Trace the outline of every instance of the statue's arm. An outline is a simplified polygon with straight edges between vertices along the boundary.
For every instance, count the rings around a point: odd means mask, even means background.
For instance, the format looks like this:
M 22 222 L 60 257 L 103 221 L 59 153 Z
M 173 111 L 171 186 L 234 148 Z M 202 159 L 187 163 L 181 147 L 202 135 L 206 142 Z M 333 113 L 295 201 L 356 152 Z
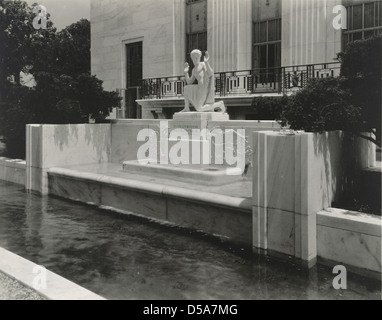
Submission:
M 204 63 L 206 67 L 206 69 L 208 76 L 212 76 L 214 73 L 213 69 L 212 68 L 209 63 L 209 54 L 206 50 L 204 61 Z
M 195 80 L 195 78 L 193 74 L 192 75 L 190 78 L 188 71 L 189 73 L 189 66 L 187 62 L 186 61 L 185 66 L 184 72 L 185 76 L 186 84 L 188 85 L 192 84 Z
M 193 76 L 192 74 L 191 78 L 188 73 L 189 72 L 185 73 L 185 77 L 187 85 L 188 85 L 192 84 L 195 80 L 194 74 Z
M 212 68 L 208 62 L 209 61 L 205 62 L 206 69 L 208 76 L 212 76 L 214 73 L 214 72 Z

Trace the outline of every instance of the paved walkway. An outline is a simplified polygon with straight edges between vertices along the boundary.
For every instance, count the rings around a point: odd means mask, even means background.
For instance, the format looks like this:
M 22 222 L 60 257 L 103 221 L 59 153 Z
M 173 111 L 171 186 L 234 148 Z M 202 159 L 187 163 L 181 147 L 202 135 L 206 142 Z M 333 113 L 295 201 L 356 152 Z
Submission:
M 0 272 L 0 300 L 46 300 L 39 295 L 33 290 L 24 286 L 20 283 Z

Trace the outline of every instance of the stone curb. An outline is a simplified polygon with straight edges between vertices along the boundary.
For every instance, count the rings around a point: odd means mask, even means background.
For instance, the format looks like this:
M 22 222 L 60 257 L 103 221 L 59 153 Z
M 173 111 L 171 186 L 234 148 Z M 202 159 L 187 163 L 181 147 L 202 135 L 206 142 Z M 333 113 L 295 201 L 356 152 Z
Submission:
M 12 278 L 35 291 L 40 295 L 50 300 L 106 300 L 106 299 L 72 282 L 42 267 L 37 265 L 36 264 L 13 253 L 0 247 L 0 271 L 6 275 Z M 38 281 L 35 279 L 42 280 L 46 279 L 46 288 L 34 288 L 34 281 L 37 284 L 43 284 L 43 281 Z M 42 274 L 46 271 L 46 277 Z

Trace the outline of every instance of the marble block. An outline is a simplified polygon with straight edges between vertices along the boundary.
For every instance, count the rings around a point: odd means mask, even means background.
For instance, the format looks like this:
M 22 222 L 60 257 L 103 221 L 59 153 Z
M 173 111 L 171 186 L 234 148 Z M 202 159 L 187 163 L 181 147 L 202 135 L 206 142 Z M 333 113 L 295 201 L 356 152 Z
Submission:
M 175 113 L 173 117 L 173 120 L 192 121 L 200 121 L 204 120 L 209 121 L 228 121 L 230 116 L 226 113 L 214 112 L 178 112 L 180 113 Z

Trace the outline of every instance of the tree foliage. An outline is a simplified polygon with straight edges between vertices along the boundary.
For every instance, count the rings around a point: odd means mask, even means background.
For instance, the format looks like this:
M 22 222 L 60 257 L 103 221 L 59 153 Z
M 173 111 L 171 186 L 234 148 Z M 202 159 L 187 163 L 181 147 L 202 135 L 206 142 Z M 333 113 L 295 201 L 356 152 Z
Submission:
M 353 105 L 349 102 L 350 91 L 345 87 L 343 78 L 319 78 L 310 80 L 305 88 L 299 91 L 290 97 L 282 112 L 281 119 L 284 125 L 288 124 L 292 129 L 299 130 L 304 130 L 308 132 L 321 132 L 335 130 L 353 130 L 354 126 L 358 125 L 361 108 Z
M 288 99 L 287 95 L 282 97 L 257 97 L 253 98 L 251 108 L 254 113 L 254 117 L 258 120 L 274 120 L 279 118 L 282 111 L 288 103 Z
M 381 100 L 382 80 L 381 72 L 382 68 L 382 36 L 349 43 L 344 52 L 338 54 L 338 59 L 342 62 L 341 71 L 341 76 L 337 78 L 311 79 L 306 87 L 290 97 L 280 117 L 282 124 L 289 124 L 292 129 L 303 130 L 310 132 L 320 132 L 334 130 L 343 130 L 350 131 L 358 135 L 362 132 L 373 132 L 377 129 L 376 140 L 372 141 L 378 145 L 381 145 L 381 110 L 382 104 Z
M 370 131 L 376 128 L 378 140 L 381 136 L 381 119 L 382 97 L 382 35 L 364 40 L 350 43 L 342 53 L 338 54 L 338 58 L 342 62 L 341 75 L 346 79 L 345 84 L 351 93 L 350 100 L 351 103 L 361 108 L 361 114 L 359 130 Z
M 108 92 L 103 89 L 102 81 L 90 75 L 90 24 L 88 20 L 82 19 L 59 32 L 54 27 L 48 16 L 47 29 L 34 30 L 32 21 L 35 17 L 32 6 L 28 6 L 26 2 L 18 0 L 12 1 L 0 0 L 0 137 L 6 143 L 8 155 L 12 157 L 24 157 L 25 151 L 25 125 L 29 123 L 77 123 L 88 122 L 90 116 L 97 121 L 102 121 L 108 116 L 111 109 L 120 105 L 120 98 L 116 92 Z M 19 76 L 21 71 L 32 74 L 37 85 L 31 89 L 21 86 Z
M 29 6 L 26 2 L 18 0 L 11 1 L 9 0 L 0 0 L 0 83 L 4 86 L 8 77 L 12 77 L 16 83 L 20 84 L 20 72 L 28 72 L 29 68 L 32 64 L 34 55 L 52 36 L 56 31 L 48 13 L 47 17 L 47 28 L 38 30 L 34 29 L 33 22 L 35 15 L 32 11 L 34 6 Z

